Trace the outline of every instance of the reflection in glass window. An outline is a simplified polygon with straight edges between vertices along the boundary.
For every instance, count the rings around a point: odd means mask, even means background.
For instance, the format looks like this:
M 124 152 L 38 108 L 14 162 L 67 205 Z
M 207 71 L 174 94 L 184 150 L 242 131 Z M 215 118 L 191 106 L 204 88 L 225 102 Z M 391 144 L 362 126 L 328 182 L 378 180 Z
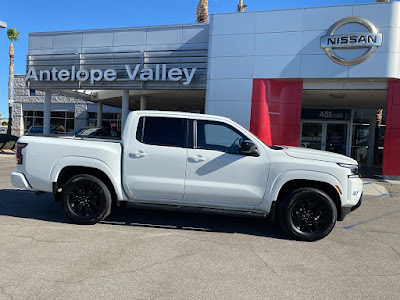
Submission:
M 352 146 L 368 146 L 369 132 L 369 125 L 353 125 L 352 140 Z
M 354 123 L 365 124 L 369 124 L 370 122 L 370 109 L 355 109 L 354 112 L 353 117 L 353 121 Z
M 58 111 L 52 111 L 50 121 L 50 127 L 53 132 L 59 134 L 65 134 L 70 132 L 74 130 L 74 112 Z M 24 121 L 24 131 L 27 132 L 33 126 L 43 126 L 44 122 L 43 116 L 44 116 L 43 111 L 23 111 Z
M 118 132 L 121 132 L 121 114 L 119 113 L 103 113 L 102 116 L 102 124 L 97 124 L 97 113 L 93 112 L 89 112 L 88 115 L 88 123 L 87 125 L 91 127 L 94 126 L 102 127 L 114 130 Z
M 322 131 L 323 123 L 303 123 L 302 125 L 301 146 L 302 147 L 315 149 L 320 150 L 322 149 Z

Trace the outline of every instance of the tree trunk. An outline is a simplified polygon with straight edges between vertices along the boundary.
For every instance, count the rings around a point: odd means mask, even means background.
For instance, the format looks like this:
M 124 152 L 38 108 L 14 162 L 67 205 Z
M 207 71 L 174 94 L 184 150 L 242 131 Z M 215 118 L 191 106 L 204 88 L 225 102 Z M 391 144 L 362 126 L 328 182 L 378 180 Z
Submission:
M 12 117 L 12 104 L 13 96 L 12 98 L 13 83 L 14 63 L 13 65 L 14 55 L 14 49 L 12 41 L 10 44 L 9 51 L 10 62 L 9 67 L 9 71 L 8 90 L 8 99 L 9 115 L 7 133 L 9 135 L 11 135 Z
M 243 4 L 243 0 L 240 0 L 239 3 L 237 10 L 237 12 L 244 12 L 244 11 L 248 6 Z
M 197 7 L 196 16 L 196 22 L 200 23 L 209 21 L 208 10 L 208 0 L 200 0 Z

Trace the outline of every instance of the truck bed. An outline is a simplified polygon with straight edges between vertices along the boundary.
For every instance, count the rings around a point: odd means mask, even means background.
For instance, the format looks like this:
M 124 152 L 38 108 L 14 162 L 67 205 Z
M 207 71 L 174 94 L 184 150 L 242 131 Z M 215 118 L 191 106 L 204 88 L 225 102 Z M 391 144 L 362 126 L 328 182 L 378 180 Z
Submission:
M 51 135 L 37 135 L 21 136 L 17 143 L 25 143 L 29 145 L 24 149 L 23 161 L 23 165 L 17 165 L 17 170 L 24 173 L 32 189 L 49 192 L 52 192 L 52 183 L 55 182 L 64 165 L 66 166 L 77 165 L 75 166 L 89 165 L 94 167 L 101 165 L 106 168 L 117 182 L 121 182 L 121 158 L 122 148 L 121 141 L 113 138 L 107 138 L 103 139 L 84 137 L 75 137 Z

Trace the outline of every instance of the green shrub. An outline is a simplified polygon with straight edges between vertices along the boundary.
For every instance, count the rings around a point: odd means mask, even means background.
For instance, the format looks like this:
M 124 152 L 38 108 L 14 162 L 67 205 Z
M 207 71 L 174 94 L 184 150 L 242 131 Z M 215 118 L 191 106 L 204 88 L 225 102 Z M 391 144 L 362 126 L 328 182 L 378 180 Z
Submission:
M 18 139 L 18 137 L 10 135 L 2 134 L 0 134 L 0 150 L 11 150 L 15 148 L 15 144 Z

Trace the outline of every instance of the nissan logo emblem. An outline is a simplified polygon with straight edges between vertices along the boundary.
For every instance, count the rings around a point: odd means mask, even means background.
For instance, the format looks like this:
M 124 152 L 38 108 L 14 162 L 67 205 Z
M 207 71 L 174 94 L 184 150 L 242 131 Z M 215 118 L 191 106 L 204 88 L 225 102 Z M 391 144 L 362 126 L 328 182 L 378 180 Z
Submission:
M 383 34 L 379 33 L 374 24 L 370 21 L 361 17 L 347 17 L 340 20 L 331 26 L 325 35 L 321 37 L 321 48 L 324 49 L 329 58 L 336 63 L 347 66 L 356 65 L 361 63 L 368 59 L 376 50 L 378 47 L 382 46 L 383 38 Z M 344 58 L 335 53 L 335 49 L 361 49 L 363 48 L 368 50 L 365 53 L 358 57 L 351 59 Z M 351 24 L 352 23 L 359 24 L 366 28 L 367 32 L 345 33 L 335 34 L 338 30 L 338 29 L 347 24 Z

